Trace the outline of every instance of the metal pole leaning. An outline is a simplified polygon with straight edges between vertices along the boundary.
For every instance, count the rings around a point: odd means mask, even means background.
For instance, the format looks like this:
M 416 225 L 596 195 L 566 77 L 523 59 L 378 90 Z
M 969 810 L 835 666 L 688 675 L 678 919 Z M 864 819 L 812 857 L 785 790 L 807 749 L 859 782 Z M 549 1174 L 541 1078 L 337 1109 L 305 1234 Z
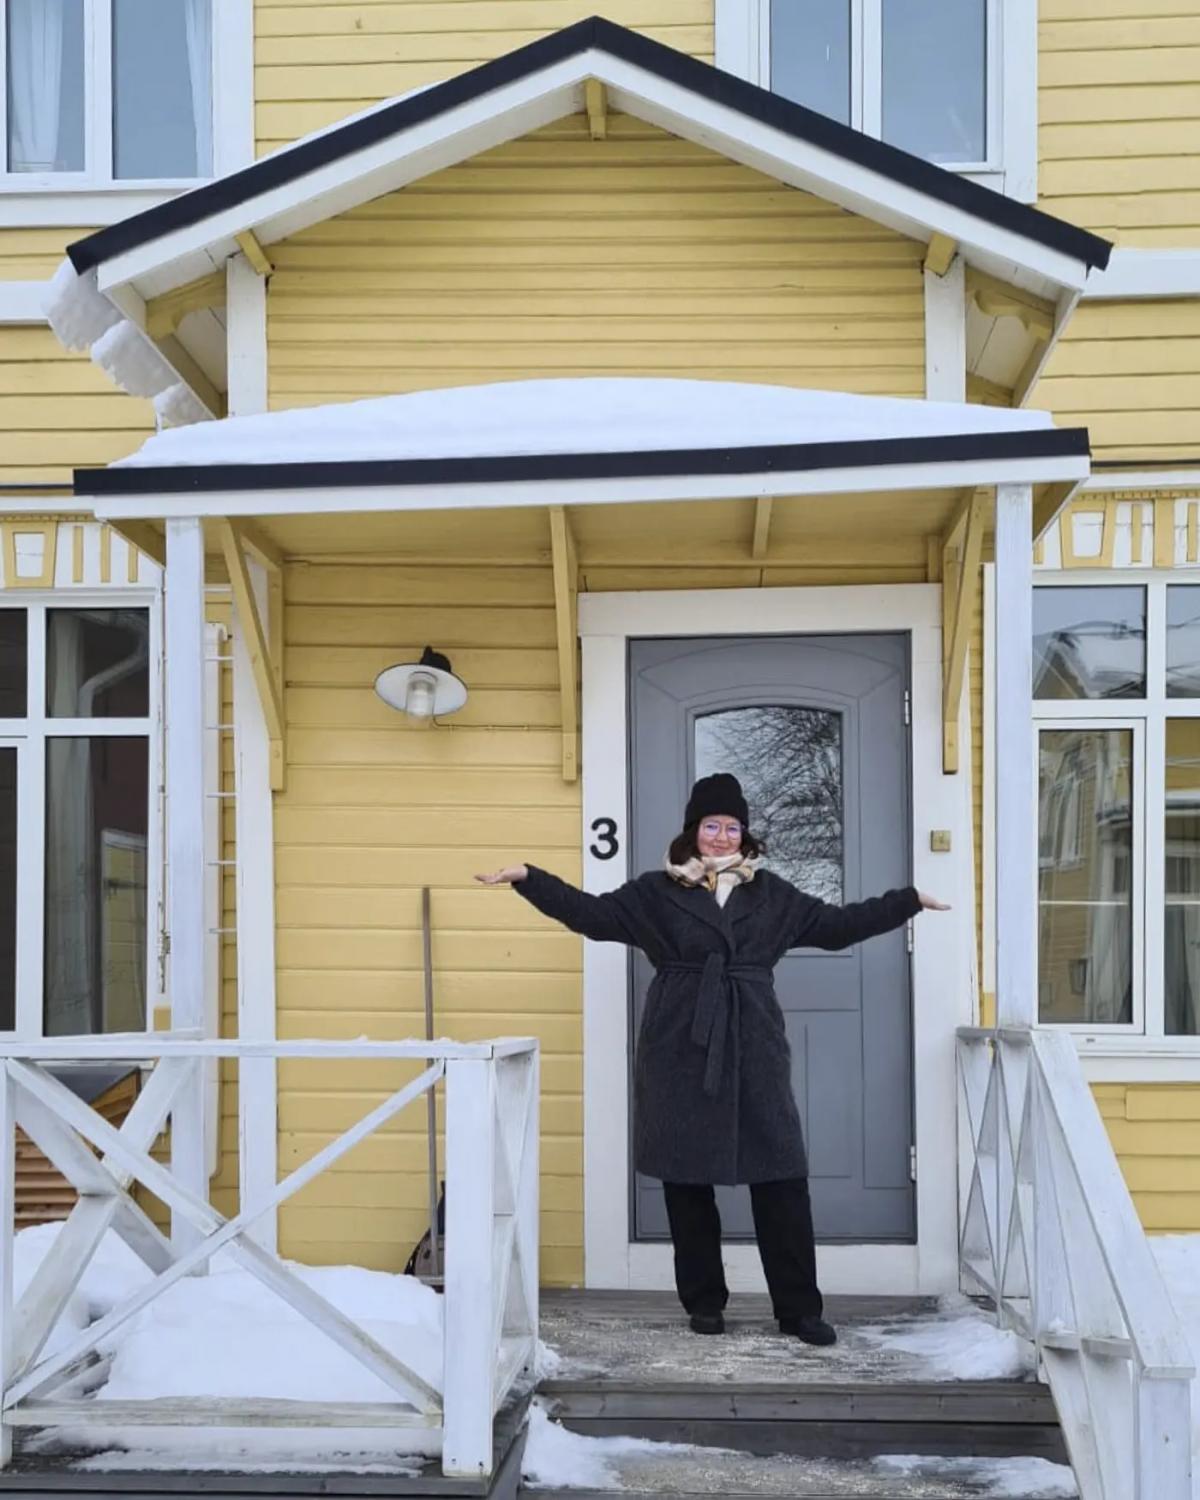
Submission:
M 438 1166 L 436 1089 L 431 1087 L 427 1095 L 428 1151 L 431 1274 L 435 1279 L 440 1274 L 441 1266 L 438 1233 Z M 431 896 L 429 887 L 421 887 L 424 987 L 425 1029 L 426 1040 L 433 1041 L 433 978 L 431 944 Z

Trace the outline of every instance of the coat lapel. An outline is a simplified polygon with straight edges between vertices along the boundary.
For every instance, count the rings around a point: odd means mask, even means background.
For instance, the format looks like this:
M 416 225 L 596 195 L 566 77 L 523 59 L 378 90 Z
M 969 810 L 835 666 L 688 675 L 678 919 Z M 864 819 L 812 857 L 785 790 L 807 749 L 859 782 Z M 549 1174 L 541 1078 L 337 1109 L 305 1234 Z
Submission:
M 666 881 L 667 895 L 673 903 L 689 914 L 705 922 L 716 930 L 731 949 L 733 942 L 732 928 L 726 909 L 719 907 L 712 893 L 702 887 L 686 887 L 667 876 Z
M 725 910 L 732 925 L 736 926 L 757 910 L 768 897 L 768 883 L 757 876 L 754 880 L 736 887 L 728 899 Z

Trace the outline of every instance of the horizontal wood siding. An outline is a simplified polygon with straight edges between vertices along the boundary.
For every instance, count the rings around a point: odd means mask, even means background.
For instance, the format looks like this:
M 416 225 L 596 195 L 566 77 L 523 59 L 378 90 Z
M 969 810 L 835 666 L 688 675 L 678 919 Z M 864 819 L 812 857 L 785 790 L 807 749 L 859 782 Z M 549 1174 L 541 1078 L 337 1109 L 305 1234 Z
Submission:
M 1053 412 L 1058 425 L 1082 425 L 1089 428 L 1094 455 L 1106 459 L 1146 460 L 1175 459 L 1192 465 L 1200 451 L 1200 299 L 1182 300 L 1085 303 L 1078 308 L 1029 403 Z
M 1149 0 L 1133 6 L 1126 0 L 1043 0 L 1039 7 L 1039 188 L 1042 208 L 1128 246 L 1177 247 L 1200 245 L 1200 159 L 1194 145 L 1200 137 L 1200 16 L 1192 0 Z
M 912 241 L 640 122 L 616 115 L 607 142 L 593 142 L 580 115 L 461 164 L 278 244 L 268 300 L 271 405 L 278 408 L 424 388 L 543 376 L 644 375 L 737 379 L 919 398 L 924 384 L 923 303 L 919 247 Z
M 711 61 L 713 52 L 713 0 L 450 0 L 382 0 L 378 3 L 351 4 L 325 0 L 257 0 L 255 54 L 256 126 L 260 153 L 399 93 L 457 75 L 577 21 L 597 14 L 635 29 L 678 50 Z
M 0 326 L 0 482 L 71 483 L 73 467 L 103 465 L 134 451 L 154 429 L 153 404 L 122 394 L 86 355 L 66 352 L 48 326 Z
M 1093 1090 L 1143 1225 L 1148 1232 L 1200 1233 L 1200 1085 L 1100 1084 Z
M 526 855 L 573 879 L 580 878 L 579 788 L 562 783 L 552 578 L 548 567 L 421 569 L 424 592 L 436 583 L 437 609 L 406 603 L 414 571 L 397 567 L 297 565 L 286 570 L 288 788 L 276 800 L 279 1020 L 282 1037 L 402 1037 L 424 1034 L 420 886 L 431 886 L 437 1034 L 468 1040 L 503 1034 L 536 1034 L 543 1044 L 542 1222 L 544 1278 L 567 1285 L 582 1278 L 581 964 L 580 941 L 542 919 L 512 892 L 475 886 L 473 874 Z M 417 1103 L 282 1209 L 282 1252 L 315 1263 L 346 1260 L 397 1271 L 426 1225 L 425 1108 Z M 400 1064 L 299 1061 L 280 1064 L 280 1169 L 288 1171 L 356 1120 L 412 1072 Z M 471 680 L 467 708 L 442 725 L 421 730 L 378 700 L 371 687 L 376 673 L 387 663 L 411 658 L 431 638 Z
M 0 232 L 0 280 L 39 280 L 49 278 L 65 255 L 66 246 L 90 232 L 87 228 L 34 228 L 24 229 L 2 228 Z M 0 340 L 5 331 L 0 326 Z

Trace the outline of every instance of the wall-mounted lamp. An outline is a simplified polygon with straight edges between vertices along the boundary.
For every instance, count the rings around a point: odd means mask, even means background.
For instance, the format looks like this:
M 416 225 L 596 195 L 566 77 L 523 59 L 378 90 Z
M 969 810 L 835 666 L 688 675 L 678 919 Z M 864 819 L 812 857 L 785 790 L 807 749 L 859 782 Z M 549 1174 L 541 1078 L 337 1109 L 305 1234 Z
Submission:
M 374 688 L 381 699 L 391 707 L 404 711 L 411 719 L 423 720 L 455 712 L 463 707 L 467 700 L 467 688 L 461 679 L 454 675 L 448 658 L 426 645 L 419 662 L 396 664 L 385 669 L 376 678 Z

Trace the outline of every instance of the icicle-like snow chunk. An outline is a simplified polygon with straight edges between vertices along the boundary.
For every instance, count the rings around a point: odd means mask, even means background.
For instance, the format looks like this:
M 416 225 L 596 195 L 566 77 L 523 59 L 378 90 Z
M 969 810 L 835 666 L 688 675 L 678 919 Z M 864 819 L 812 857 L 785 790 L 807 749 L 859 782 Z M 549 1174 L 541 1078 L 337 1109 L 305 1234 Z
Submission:
M 46 289 L 43 307 L 51 327 L 62 344 L 70 350 L 87 350 L 96 340 L 121 321 L 121 315 L 112 302 L 97 289 L 97 272 L 93 269 L 80 276 L 69 260 L 65 258 L 56 270 Z
M 212 415 L 191 389 L 182 382 L 177 381 L 154 396 L 155 411 L 161 428 L 180 427 L 211 419 Z
M 103 334 L 91 347 L 92 360 L 106 372 L 116 385 L 131 395 L 147 398 L 155 397 L 177 381 L 177 376 L 146 336 L 129 321 L 123 320 Z

